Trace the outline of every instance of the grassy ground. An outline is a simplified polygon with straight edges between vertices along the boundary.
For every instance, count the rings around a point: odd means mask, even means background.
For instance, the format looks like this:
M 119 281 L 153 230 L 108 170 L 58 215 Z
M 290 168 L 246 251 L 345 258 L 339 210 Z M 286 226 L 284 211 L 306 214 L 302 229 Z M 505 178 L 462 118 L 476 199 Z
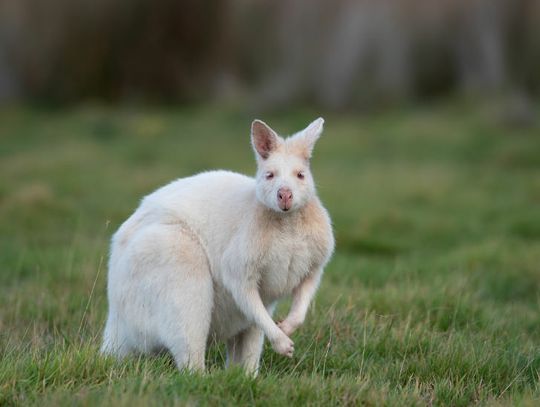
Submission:
M 313 165 L 321 196 L 334 219 L 338 247 L 306 325 L 292 336 L 297 348 L 293 361 L 280 357 L 266 347 L 260 377 L 251 380 L 238 371 L 223 371 L 223 347 L 212 348 L 207 358 L 211 373 L 201 376 L 178 373 L 169 357 L 135 358 L 120 363 L 100 357 L 98 347 L 106 312 L 105 286 L 107 246 L 111 234 L 136 206 L 143 195 L 174 178 L 217 167 L 252 173 L 255 167 L 248 139 L 249 115 L 213 108 L 137 110 L 87 107 L 66 111 L 14 109 L 0 112 L 0 405 L 139 405 L 228 404 L 287 405 L 291 404 L 396 405 L 536 405 L 540 400 L 540 143 L 538 129 L 511 130 L 495 125 L 490 117 L 477 109 L 447 106 L 361 117 L 351 115 L 327 117 L 326 132 L 317 147 Z M 265 117 L 278 131 L 294 131 L 307 123 L 315 114 L 300 111 L 293 114 Z M 287 304 L 282 304 L 277 313 L 283 315 Z

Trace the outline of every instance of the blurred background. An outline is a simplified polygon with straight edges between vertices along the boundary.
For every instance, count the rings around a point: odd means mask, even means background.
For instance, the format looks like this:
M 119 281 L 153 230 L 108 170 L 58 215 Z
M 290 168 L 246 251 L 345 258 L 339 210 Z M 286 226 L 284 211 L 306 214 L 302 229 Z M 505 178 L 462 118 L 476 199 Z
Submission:
M 509 103 L 525 117 L 530 100 L 540 93 L 540 3 L 535 0 L 299 0 L 256 1 L 236 0 L 3 0 L 0 4 L 0 102 L 26 101 L 62 104 L 91 100 L 110 102 L 183 103 L 209 101 L 238 101 L 251 104 L 258 109 L 277 109 L 303 104 L 334 110 L 362 108 L 445 97 L 461 92 L 491 97 L 502 92 L 509 97 Z

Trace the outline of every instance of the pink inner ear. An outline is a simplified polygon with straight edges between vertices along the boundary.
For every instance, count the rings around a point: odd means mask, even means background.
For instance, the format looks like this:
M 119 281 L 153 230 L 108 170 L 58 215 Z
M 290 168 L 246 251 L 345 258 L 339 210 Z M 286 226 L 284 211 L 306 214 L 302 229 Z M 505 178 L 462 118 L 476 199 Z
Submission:
M 273 144 L 271 140 L 269 139 L 264 139 L 259 142 L 258 151 L 262 158 L 264 158 L 264 159 L 268 158 L 273 148 Z
M 275 137 L 270 130 L 260 124 L 256 124 L 253 129 L 253 135 L 255 148 L 258 153 L 263 159 L 267 159 L 272 151 L 276 148 L 276 142 Z

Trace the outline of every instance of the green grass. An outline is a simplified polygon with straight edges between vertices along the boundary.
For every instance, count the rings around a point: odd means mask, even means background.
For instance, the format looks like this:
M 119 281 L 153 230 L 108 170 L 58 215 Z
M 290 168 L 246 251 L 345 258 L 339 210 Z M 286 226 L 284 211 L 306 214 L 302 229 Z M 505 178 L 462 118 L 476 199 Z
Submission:
M 333 218 L 338 246 L 306 324 L 294 336 L 296 355 L 291 361 L 265 349 L 260 376 L 254 380 L 235 370 L 223 370 L 224 350 L 221 346 L 211 348 L 208 355 L 209 374 L 195 375 L 177 372 L 170 357 L 141 357 L 119 362 L 99 356 L 98 347 L 106 313 L 106 261 L 109 236 L 136 207 L 140 198 L 168 181 L 210 168 L 225 168 L 253 174 L 253 155 L 247 138 L 251 115 L 217 107 L 146 109 L 84 107 L 56 112 L 16 107 L 0 112 L 0 405 L 223 405 L 278 405 L 301 404 L 324 405 L 538 405 L 540 397 L 540 130 L 505 128 L 483 110 L 468 106 L 447 105 L 366 116 L 330 115 L 312 161 L 318 189 Z M 301 111 L 265 117 L 279 132 L 295 131 L 315 117 L 315 113 Z M 286 312 L 286 303 L 278 308 L 278 317 Z

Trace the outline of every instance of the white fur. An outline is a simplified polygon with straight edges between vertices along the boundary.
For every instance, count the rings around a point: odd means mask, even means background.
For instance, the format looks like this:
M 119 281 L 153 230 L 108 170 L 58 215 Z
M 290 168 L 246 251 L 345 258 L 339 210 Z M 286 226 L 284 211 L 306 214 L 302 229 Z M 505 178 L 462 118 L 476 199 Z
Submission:
M 227 342 L 228 364 L 239 364 L 252 373 L 257 373 L 264 335 L 268 338 L 276 352 L 291 357 L 294 347 L 289 335 L 303 322 L 310 303 L 318 287 L 323 269 L 333 252 L 334 242 L 329 216 L 318 200 L 309 167 L 309 159 L 314 144 L 322 131 L 323 119 L 318 119 L 304 130 L 285 140 L 280 137 L 261 121 L 255 121 L 252 126 L 252 139 L 257 158 L 258 168 L 256 179 L 226 171 L 212 171 L 177 180 L 145 197 L 140 206 L 113 236 L 109 264 L 108 287 L 109 311 L 102 348 L 104 353 L 122 357 L 132 352 L 156 352 L 164 349 L 171 352 L 179 368 L 204 369 L 205 346 L 212 337 Z M 290 294 L 294 295 L 291 309 L 285 320 L 276 325 L 271 316 L 277 301 Z M 293 193 L 293 204 L 290 211 L 283 212 L 277 204 L 277 190 L 282 187 L 288 187 Z M 271 180 L 264 175 L 271 171 L 275 174 Z M 299 170 L 305 175 L 303 180 L 298 178 Z

